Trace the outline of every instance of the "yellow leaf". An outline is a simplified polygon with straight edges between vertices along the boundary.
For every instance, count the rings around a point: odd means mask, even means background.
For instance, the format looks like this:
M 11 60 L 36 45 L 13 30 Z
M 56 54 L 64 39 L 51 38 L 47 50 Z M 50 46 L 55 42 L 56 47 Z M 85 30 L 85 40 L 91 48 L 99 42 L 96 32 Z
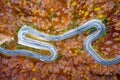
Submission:
M 71 5 L 74 6 L 77 4 L 75 0 Z
M 104 18 L 104 15 L 100 14 L 99 13 L 98 18 Z
M 120 21 L 116 24 L 114 25 L 116 26 L 120 26 Z
M 64 70 L 63 69 L 63 73 L 66 73 L 68 71 Z
M 89 13 L 86 11 L 84 15 L 85 17 L 88 16 Z
M 54 9 L 52 8 L 50 10 L 52 13 Z
M 32 68 L 33 73 L 35 70 L 36 72 L 36 68 Z
M 26 5 L 28 3 L 25 1 L 24 0 L 23 5 Z
M 95 10 L 93 11 L 98 11 L 102 8 L 99 7 L 97 7 L 93 9 Z
M 115 30 L 120 31 L 120 27 L 116 27 Z
M 36 78 L 32 78 L 32 80 L 38 80 Z

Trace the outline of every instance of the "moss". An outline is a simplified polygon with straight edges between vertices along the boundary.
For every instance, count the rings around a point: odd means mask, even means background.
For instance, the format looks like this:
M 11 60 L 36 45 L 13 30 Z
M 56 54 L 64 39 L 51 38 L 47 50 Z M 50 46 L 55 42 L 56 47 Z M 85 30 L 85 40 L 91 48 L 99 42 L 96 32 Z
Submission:
M 53 12 L 51 12 L 49 16 L 50 20 L 52 20 L 55 16 Z
M 66 29 L 62 30 L 62 33 L 64 33 L 68 31 L 69 30 Z
M 35 29 L 37 29 L 37 26 L 32 23 L 28 22 L 26 22 L 26 26 L 27 25 Z
M 109 33 L 109 28 L 107 24 L 107 22 L 108 22 L 106 17 L 105 17 L 101 19 L 103 24 L 105 25 L 106 29 L 102 35 L 103 36 L 96 41 L 97 44 L 103 41 L 105 38 Z
M 107 36 L 109 32 L 109 28 L 107 24 L 107 22 L 108 22 L 106 17 L 102 18 L 102 23 L 105 25 L 106 29 L 102 36 L 103 37 Z
M 38 6 L 40 6 L 42 0 L 38 0 L 36 4 Z
M 18 33 L 21 28 L 22 27 L 18 27 L 17 31 L 15 32 Z
M 81 51 L 85 50 L 82 48 L 81 48 L 77 48 Z
M 104 54 L 103 53 L 99 53 L 100 56 L 103 57 L 104 57 Z
M 115 39 L 114 37 L 114 41 L 120 41 L 120 37 L 116 37 Z
M 53 62 L 56 62 L 60 60 L 63 56 L 62 54 L 58 54 L 57 59 Z
M 36 52 L 35 53 L 47 56 L 51 55 L 50 54 L 50 52 L 45 50 L 36 49 L 31 47 L 24 46 L 19 44 L 19 45 L 16 46 L 18 50 L 19 49 L 24 49 L 32 52 Z
M 61 31 L 63 32 L 61 33 L 65 33 L 65 32 L 69 31 L 69 29 L 65 29 Z
M 2 48 L 7 49 L 15 49 L 16 45 L 17 44 L 15 40 L 10 41 L 12 42 L 4 42 L 1 46 Z
M 32 39 L 40 41 L 43 41 L 41 40 L 37 37 L 33 35 L 29 34 L 25 34 L 26 37 Z
M 73 20 L 71 24 L 71 27 L 72 29 L 78 26 L 77 21 L 78 20 Z
M 9 43 L 8 42 L 4 42 L 1 46 L 2 48 L 7 49 L 9 48 Z
M 53 25 L 52 23 L 51 30 L 50 34 L 53 35 L 55 34 L 56 30 Z
M 39 53 L 41 51 L 39 49 L 35 49 L 30 47 L 24 46 L 19 44 L 18 46 L 17 44 L 17 49 L 24 49 L 29 50 L 33 52 Z
M 86 34 L 90 34 L 94 32 L 96 29 L 94 26 L 93 28 L 91 28 L 85 31 Z
M 101 18 L 103 25 L 104 23 L 106 27 L 107 26 L 107 22 L 108 22 L 106 17 L 102 17 L 104 18 Z
M 80 17 L 80 15 L 78 13 L 74 13 L 74 19 L 79 19 Z
M 97 50 L 97 47 L 94 45 L 92 46 L 94 50 Z

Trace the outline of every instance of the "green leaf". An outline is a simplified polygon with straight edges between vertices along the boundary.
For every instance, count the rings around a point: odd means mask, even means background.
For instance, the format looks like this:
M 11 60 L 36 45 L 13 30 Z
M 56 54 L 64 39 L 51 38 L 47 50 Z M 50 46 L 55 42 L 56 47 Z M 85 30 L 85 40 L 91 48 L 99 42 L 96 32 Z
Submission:
M 77 27 L 78 25 L 76 20 L 73 20 L 71 26 L 73 28 Z
M 85 32 L 88 34 L 94 33 L 93 32 L 97 29 L 94 27 L 89 29 Z
M 53 62 L 56 62 L 62 58 L 64 56 L 62 54 L 58 54 L 58 56 L 56 60 Z
M 1 47 L 5 49 L 8 49 L 9 47 L 9 46 L 8 42 L 3 42 L 5 43 L 1 44 Z
M 51 12 L 49 17 L 51 21 L 54 17 L 55 17 L 53 12 Z

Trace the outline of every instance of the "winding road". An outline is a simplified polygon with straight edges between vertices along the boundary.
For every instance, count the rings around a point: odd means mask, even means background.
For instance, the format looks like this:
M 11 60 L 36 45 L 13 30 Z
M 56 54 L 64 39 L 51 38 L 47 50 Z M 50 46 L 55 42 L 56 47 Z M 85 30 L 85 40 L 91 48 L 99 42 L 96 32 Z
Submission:
M 45 56 L 35 53 L 31 52 L 27 50 L 10 50 L 2 49 L 4 48 L 0 47 L 0 53 L 7 55 L 13 56 L 16 55 L 20 55 L 27 56 L 37 59 L 42 60 L 40 61 L 50 62 L 54 61 L 57 57 L 58 53 L 57 54 L 57 50 L 55 46 L 49 43 L 35 40 L 30 38 L 26 37 L 26 34 L 29 34 L 37 37 L 41 39 L 41 40 L 48 41 L 60 41 L 71 37 L 81 33 L 91 28 L 95 27 L 96 29 L 97 30 L 93 32 L 93 33 L 88 36 L 84 42 L 84 47 L 88 54 L 90 54 L 94 59 L 94 60 L 103 65 L 107 66 L 119 63 L 120 62 L 120 58 L 119 56 L 111 60 L 108 60 L 104 59 L 99 55 L 98 54 L 92 47 L 92 42 L 97 39 L 101 37 L 105 30 L 105 27 L 100 20 L 94 19 L 89 21 L 84 24 L 83 25 L 71 30 L 60 35 L 49 35 L 38 31 L 26 25 L 22 26 L 23 27 L 19 30 L 18 35 L 18 44 L 24 45 L 30 47 L 37 49 L 41 49 L 50 51 L 51 53 L 51 55 L 49 56 Z

